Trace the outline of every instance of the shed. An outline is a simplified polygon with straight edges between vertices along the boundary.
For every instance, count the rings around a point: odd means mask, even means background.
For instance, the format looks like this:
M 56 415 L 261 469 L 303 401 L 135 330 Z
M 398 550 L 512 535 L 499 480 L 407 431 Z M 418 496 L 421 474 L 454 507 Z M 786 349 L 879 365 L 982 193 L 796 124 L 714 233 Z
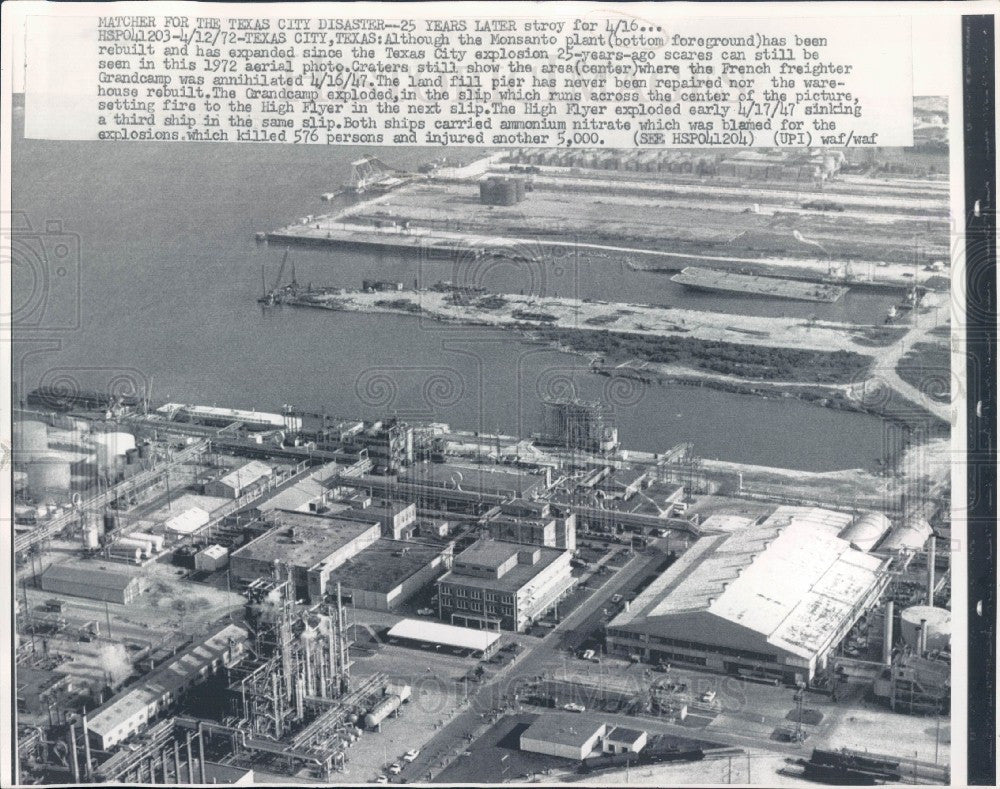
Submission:
M 605 735 L 603 743 L 604 752 L 613 754 L 630 753 L 638 753 L 647 744 L 648 736 L 647 731 L 621 726 L 616 726 Z
M 494 651 L 501 637 L 499 632 L 475 629 L 424 620 L 404 619 L 392 627 L 387 634 L 390 639 L 400 639 L 441 645 L 481 653 L 485 656 Z
M 194 569 L 197 571 L 207 571 L 212 572 L 225 567 L 228 563 L 228 550 L 223 546 L 216 544 L 212 544 L 195 554 L 194 559 Z

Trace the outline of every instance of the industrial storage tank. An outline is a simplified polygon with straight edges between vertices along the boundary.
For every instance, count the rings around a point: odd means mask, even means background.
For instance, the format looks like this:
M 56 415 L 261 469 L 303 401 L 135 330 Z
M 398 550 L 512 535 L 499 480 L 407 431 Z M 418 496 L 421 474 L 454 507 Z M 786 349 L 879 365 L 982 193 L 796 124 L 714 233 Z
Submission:
M 115 432 L 99 433 L 91 435 L 91 440 L 95 447 L 97 464 L 100 469 L 112 469 L 124 464 L 124 457 L 128 451 L 135 448 L 135 438 L 131 433 L 116 431 Z
M 951 637 L 951 612 L 942 608 L 921 605 L 909 607 L 902 611 L 900 619 L 900 627 L 901 635 L 905 643 L 916 651 L 919 647 L 919 629 L 923 620 L 926 628 L 926 650 L 931 651 L 950 651 Z
M 23 421 L 13 424 L 13 447 L 16 453 L 15 457 L 19 459 L 30 460 L 36 452 L 44 453 L 48 448 L 48 427 L 45 423 L 38 421 Z
M 142 554 L 141 549 L 115 544 L 110 549 L 113 554 L 120 556 L 126 557 L 132 560 L 137 564 L 141 564 Z
M 136 531 L 128 534 L 127 537 L 128 538 L 150 543 L 152 547 L 157 553 L 163 550 L 165 539 L 163 535 L 154 534 Z
M 27 479 L 27 485 L 30 495 L 37 500 L 50 496 L 66 496 L 70 493 L 72 479 L 71 464 L 56 453 L 45 455 L 39 455 L 26 465 Z
M 365 724 L 367 728 L 372 729 L 376 728 L 390 715 L 400 708 L 402 701 L 399 695 L 391 694 L 380 700 L 365 717 Z
M 136 549 L 140 551 L 144 557 L 151 557 L 153 553 L 152 544 L 148 541 L 136 539 L 132 537 L 126 537 L 118 540 L 115 545 L 122 548 L 131 549 Z
M 80 523 L 82 539 L 84 548 L 88 550 L 96 550 L 100 545 L 100 538 L 103 528 L 103 522 L 101 516 L 97 513 L 89 511 L 85 511 L 81 513 Z
M 865 513 L 855 518 L 852 522 L 840 532 L 839 537 L 849 542 L 858 549 L 866 552 L 872 550 L 875 546 L 891 529 L 891 523 L 885 515 L 880 513 Z
M 896 526 L 878 547 L 879 552 L 915 551 L 922 550 L 933 533 L 932 528 L 924 518 L 914 518 Z

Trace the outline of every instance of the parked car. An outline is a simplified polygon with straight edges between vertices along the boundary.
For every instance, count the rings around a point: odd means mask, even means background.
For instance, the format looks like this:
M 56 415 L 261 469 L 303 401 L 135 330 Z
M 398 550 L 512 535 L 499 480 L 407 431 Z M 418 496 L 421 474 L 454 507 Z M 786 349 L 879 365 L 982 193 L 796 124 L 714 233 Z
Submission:
M 716 696 L 716 691 L 710 690 L 701 694 L 700 701 L 706 703 L 711 703 L 715 700 Z
M 617 604 L 621 602 L 623 598 L 621 594 L 616 594 L 612 596 L 611 601 L 613 604 Z
M 379 774 L 376 779 L 376 784 L 388 784 L 389 782 L 388 776 L 384 774 Z
M 430 608 L 421 608 L 417 610 L 417 614 L 421 616 L 433 616 L 435 613 L 434 609 Z
M 393 763 L 389 768 L 389 772 L 394 775 L 398 775 L 402 770 L 402 766 L 398 763 Z
M 590 661 L 595 657 L 595 653 L 593 649 L 588 649 L 581 654 L 581 658 L 585 660 Z
M 406 752 L 403 757 L 404 761 L 409 762 L 413 762 L 418 756 L 420 752 L 419 749 L 411 749 Z
M 586 709 L 584 705 L 579 704 L 571 702 L 563 705 L 563 709 L 567 711 L 580 713 L 585 712 Z

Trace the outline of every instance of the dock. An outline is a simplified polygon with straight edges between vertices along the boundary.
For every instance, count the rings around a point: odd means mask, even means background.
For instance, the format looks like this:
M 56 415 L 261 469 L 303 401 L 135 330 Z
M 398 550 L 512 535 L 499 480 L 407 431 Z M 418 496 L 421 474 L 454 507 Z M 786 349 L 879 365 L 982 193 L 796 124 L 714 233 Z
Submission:
M 686 267 L 677 274 L 671 277 L 672 281 L 692 289 L 697 290 L 803 301 L 833 303 L 843 297 L 849 288 L 843 286 L 748 274 L 744 274 L 699 267 Z

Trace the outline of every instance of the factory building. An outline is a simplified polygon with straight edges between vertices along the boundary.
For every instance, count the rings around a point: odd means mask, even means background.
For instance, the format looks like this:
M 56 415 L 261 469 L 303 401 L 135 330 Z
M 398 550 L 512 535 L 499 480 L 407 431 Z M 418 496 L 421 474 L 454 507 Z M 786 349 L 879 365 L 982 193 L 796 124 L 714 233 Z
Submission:
M 835 536 L 851 517 L 816 509 L 782 507 L 762 523 L 736 532 L 703 536 L 608 625 L 606 636 L 608 653 L 637 657 L 653 663 L 684 663 L 737 675 L 770 678 L 793 683 L 812 679 L 861 615 L 875 603 L 888 581 L 885 561 L 852 548 L 848 542 Z
M 95 711 L 90 717 L 87 728 L 97 747 L 103 750 L 109 750 L 142 729 L 153 719 L 176 703 L 190 688 L 200 683 L 222 668 L 229 668 L 240 662 L 245 654 L 249 633 L 243 628 L 229 623 L 203 641 L 173 659 L 159 669 L 115 696 Z
M 592 753 L 598 746 L 608 729 L 605 723 L 578 715 L 542 714 L 520 735 L 520 750 L 581 761 Z
M 332 587 L 339 583 L 344 600 L 349 601 L 356 607 L 385 611 L 392 611 L 423 587 L 444 573 L 449 568 L 452 552 L 451 544 L 445 547 L 387 539 L 381 539 L 343 563 L 328 575 L 327 586 Z
M 540 619 L 574 585 L 570 564 L 571 551 L 484 539 L 479 540 L 454 558 L 451 570 L 438 581 L 440 619 L 459 625 L 488 629 L 521 631 Z
M 238 498 L 247 492 L 256 489 L 268 481 L 273 475 L 273 469 L 266 463 L 256 460 L 252 460 L 220 477 L 221 478 L 205 484 L 205 495 L 233 499 Z
M 276 568 L 291 575 L 297 596 L 317 603 L 326 593 L 330 574 L 344 563 L 378 540 L 382 531 L 378 524 L 296 512 L 280 511 L 274 514 L 279 524 L 232 553 L 230 559 L 230 574 L 236 582 L 248 584 L 258 579 L 270 579 L 274 577 Z
M 70 561 L 65 563 L 49 565 L 40 577 L 40 586 L 44 591 L 127 605 L 141 595 L 145 588 L 145 583 L 142 577 L 117 567 Z

